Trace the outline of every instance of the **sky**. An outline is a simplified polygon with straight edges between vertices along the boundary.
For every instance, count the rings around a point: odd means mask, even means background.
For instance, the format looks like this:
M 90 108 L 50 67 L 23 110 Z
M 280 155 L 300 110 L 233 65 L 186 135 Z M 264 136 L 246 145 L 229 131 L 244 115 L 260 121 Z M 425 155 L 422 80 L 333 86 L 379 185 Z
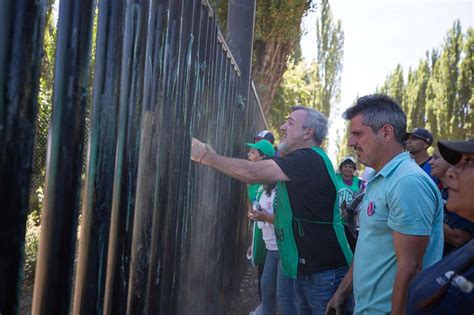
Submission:
M 464 0 L 367 0 L 360 1 L 337 0 L 330 0 L 334 20 L 341 20 L 345 38 L 343 68 L 341 79 L 341 100 L 333 109 L 336 115 L 331 114 L 331 126 L 329 135 L 330 143 L 328 150 L 329 155 L 335 164 L 337 129 L 342 131 L 344 124 L 340 115 L 342 111 L 353 103 L 357 96 L 373 93 L 377 87 L 383 84 L 387 75 L 394 70 L 397 64 L 401 64 L 405 74 L 410 67 L 415 68 L 427 51 L 441 46 L 446 33 L 456 19 L 460 19 L 463 32 L 474 24 L 474 1 Z M 316 58 L 316 41 L 315 26 L 317 10 L 304 18 L 302 26 L 304 33 L 301 42 L 303 57 L 309 61 Z

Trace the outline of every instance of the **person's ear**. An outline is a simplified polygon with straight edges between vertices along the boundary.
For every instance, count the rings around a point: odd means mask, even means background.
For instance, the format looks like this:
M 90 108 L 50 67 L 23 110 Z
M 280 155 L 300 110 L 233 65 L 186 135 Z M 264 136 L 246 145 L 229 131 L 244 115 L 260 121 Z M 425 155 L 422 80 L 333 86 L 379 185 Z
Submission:
M 390 124 L 384 124 L 381 129 L 382 135 L 384 142 L 388 142 L 394 138 L 395 130 L 394 132 L 394 127 Z
M 314 128 L 306 128 L 305 131 L 304 138 L 305 140 L 310 139 L 313 137 L 315 131 Z

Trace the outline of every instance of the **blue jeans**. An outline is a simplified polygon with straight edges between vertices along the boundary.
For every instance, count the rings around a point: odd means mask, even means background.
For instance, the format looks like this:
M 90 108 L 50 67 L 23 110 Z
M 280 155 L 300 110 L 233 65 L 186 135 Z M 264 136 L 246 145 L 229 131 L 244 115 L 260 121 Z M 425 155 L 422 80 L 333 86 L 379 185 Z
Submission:
M 294 290 L 294 280 L 288 277 L 284 276 L 281 269 L 279 255 L 278 251 L 267 251 L 264 268 L 261 280 L 262 298 L 262 303 L 263 315 L 276 315 L 277 301 L 282 315 L 292 315 L 296 314 L 296 300 Z
M 306 275 L 298 275 L 298 277 L 295 281 L 295 291 L 297 299 L 297 303 L 298 315 L 304 315 L 311 314 L 316 315 L 325 314 L 327 304 L 332 297 L 346 273 L 349 267 L 342 267 L 335 269 L 327 270 Z M 346 314 L 352 314 L 353 308 L 353 299 L 351 299 L 346 303 L 345 308 Z

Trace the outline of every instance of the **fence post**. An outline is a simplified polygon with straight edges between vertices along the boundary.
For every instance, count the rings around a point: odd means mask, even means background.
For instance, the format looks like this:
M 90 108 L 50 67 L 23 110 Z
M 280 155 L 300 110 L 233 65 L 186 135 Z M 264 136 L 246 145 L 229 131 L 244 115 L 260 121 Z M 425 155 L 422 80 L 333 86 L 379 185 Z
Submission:
M 86 100 L 88 92 L 91 34 L 95 1 L 91 0 L 60 2 L 53 100 L 53 108 L 48 140 L 48 156 L 46 170 L 46 180 L 38 258 L 36 269 L 32 311 L 33 314 L 68 314 L 69 310 L 75 249 L 80 191 Z
M 244 98 L 244 103 L 247 107 L 248 104 L 251 80 L 252 53 L 253 45 L 253 40 L 255 17 L 256 0 L 231 0 L 228 5 L 227 26 L 227 40 L 240 69 L 241 75 L 240 88 L 241 86 L 240 95 Z
M 109 231 L 113 189 L 116 141 L 118 102 L 120 94 L 120 71 L 121 49 L 123 41 L 124 1 L 105 0 L 98 3 L 97 39 L 96 43 L 94 79 L 88 142 L 87 167 L 82 197 L 80 242 L 78 248 L 77 267 L 75 273 L 75 282 L 73 306 L 73 314 L 86 314 L 103 313 L 106 304 L 110 306 L 110 299 L 105 297 L 106 268 L 117 263 L 119 259 L 114 255 L 107 256 L 107 250 L 109 242 Z
M 18 303 L 22 281 L 23 256 L 25 235 L 25 226 L 28 209 L 32 164 L 33 150 L 41 58 L 43 47 L 43 40 L 46 5 L 45 1 L 10 0 L 1 2 L 0 17 L 0 198 L 2 202 L 0 214 L 0 314 L 16 314 L 18 310 Z

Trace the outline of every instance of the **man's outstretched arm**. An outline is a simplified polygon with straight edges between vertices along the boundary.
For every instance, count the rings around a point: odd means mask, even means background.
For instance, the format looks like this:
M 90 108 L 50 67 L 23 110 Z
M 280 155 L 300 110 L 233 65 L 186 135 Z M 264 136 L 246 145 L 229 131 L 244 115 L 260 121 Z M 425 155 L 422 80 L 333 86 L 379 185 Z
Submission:
M 227 175 L 244 182 L 249 183 L 274 183 L 278 181 L 289 181 L 289 179 L 280 168 L 273 160 L 265 160 L 256 162 L 252 162 L 242 159 L 229 158 L 218 154 L 207 144 L 201 142 L 194 138 L 192 140 L 191 159 L 196 162 L 213 168 Z

